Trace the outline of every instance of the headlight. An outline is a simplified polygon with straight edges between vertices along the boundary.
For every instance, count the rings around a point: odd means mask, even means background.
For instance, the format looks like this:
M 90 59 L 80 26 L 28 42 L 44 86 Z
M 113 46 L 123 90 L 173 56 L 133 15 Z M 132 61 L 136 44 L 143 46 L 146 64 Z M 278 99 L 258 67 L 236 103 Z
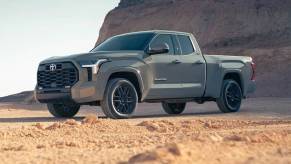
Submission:
M 98 60 L 97 61 L 97 62 L 93 64 L 86 64 L 82 65 L 82 68 L 92 68 L 92 74 L 97 74 L 99 69 L 99 66 L 104 63 L 108 61 L 108 59 L 100 59 Z

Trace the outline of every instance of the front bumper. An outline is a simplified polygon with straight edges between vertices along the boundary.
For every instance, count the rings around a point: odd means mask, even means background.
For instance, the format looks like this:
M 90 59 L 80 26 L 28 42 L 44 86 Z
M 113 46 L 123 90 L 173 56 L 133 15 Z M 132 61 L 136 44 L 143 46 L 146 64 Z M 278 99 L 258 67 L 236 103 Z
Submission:
M 39 90 L 37 87 L 35 90 L 35 98 L 41 103 L 49 103 L 66 102 L 85 103 L 97 101 L 99 101 L 103 98 L 101 92 L 98 92 L 99 85 L 97 85 L 93 82 L 79 82 L 73 86 L 73 87 L 69 89 L 65 89 L 45 90 Z
M 35 90 L 34 95 L 35 93 L 35 98 L 41 103 L 51 103 L 62 102 L 73 101 L 72 97 L 71 96 L 70 90 L 61 90 L 49 91 L 45 91 Z

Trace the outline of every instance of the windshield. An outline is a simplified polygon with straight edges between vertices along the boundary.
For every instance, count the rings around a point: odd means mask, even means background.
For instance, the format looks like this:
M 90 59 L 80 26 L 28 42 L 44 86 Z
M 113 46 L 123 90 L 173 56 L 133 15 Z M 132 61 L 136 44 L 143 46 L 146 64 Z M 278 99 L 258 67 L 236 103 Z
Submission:
M 92 52 L 101 51 L 115 51 L 130 50 L 143 51 L 146 47 L 151 39 L 153 38 L 155 34 L 153 33 L 139 33 L 137 34 L 131 34 L 113 37 L 108 39 L 93 49 Z

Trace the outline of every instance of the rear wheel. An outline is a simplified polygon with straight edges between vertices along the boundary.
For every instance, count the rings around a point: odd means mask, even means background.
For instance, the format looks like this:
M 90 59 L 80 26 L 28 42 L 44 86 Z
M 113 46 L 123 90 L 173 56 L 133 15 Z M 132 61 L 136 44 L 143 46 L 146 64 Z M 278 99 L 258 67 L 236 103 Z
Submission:
M 115 119 L 122 119 L 131 117 L 135 110 L 137 106 L 138 102 L 138 96 L 135 88 L 133 84 L 129 81 L 125 79 L 121 78 L 117 78 L 109 81 L 107 86 L 103 100 L 101 102 L 101 106 L 103 111 L 106 116 Z
M 223 81 L 223 84 L 220 97 L 216 100 L 218 106 L 221 111 L 225 113 L 233 112 L 237 112 L 240 109 L 242 100 L 242 91 L 240 86 L 237 82 L 233 80 L 228 79 Z
M 167 114 L 181 114 L 184 110 L 186 106 L 186 103 L 170 103 L 162 102 L 162 106 L 164 110 Z
M 47 104 L 48 109 L 51 114 L 56 117 L 61 118 L 69 118 L 75 116 L 78 112 L 80 108 L 80 105 L 79 105 L 75 103 L 60 103 L 58 104 Z

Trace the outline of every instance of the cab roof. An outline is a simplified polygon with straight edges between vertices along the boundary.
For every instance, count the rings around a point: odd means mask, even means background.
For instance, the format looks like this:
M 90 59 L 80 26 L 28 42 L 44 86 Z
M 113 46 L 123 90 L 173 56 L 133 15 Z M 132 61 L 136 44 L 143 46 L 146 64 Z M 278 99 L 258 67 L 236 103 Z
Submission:
M 180 34 L 187 35 L 191 35 L 191 33 L 183 32 L 176 31 L 162 30 L 150 30 L 146 31 L 139 31 L 127 33 L 121 34 L 116 36 L 118 36 L 132 34 L 147 33 L 163 34 Z

